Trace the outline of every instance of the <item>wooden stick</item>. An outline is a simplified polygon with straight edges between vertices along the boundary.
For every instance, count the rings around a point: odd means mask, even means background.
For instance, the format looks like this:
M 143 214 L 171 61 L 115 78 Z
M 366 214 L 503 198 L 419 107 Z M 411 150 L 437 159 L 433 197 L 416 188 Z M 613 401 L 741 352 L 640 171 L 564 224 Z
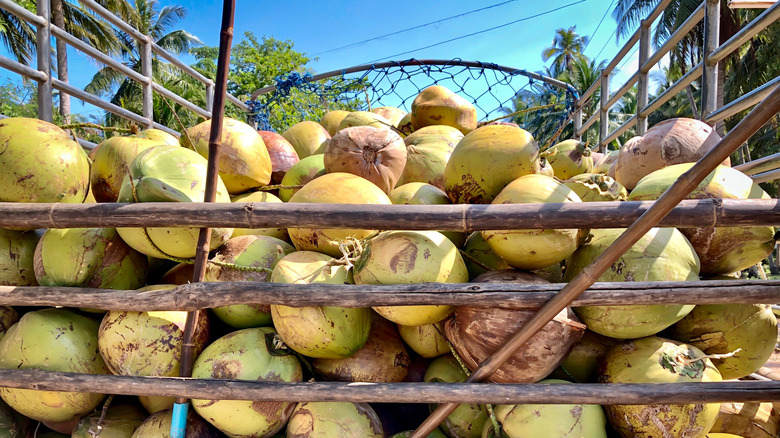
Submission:
M 428 229 L 462 231 L 546 228 L 621 228 L 629 226 L 653 205 L 653 201 L 627 201 L 620 202 L 481 205 L 378 205 L 291 203 L 206 203 L 72 204 L 0 203 L 0 227 L 13 228 L 146 227 L 201 227 L 260 228 L 305 227 L 423 230 Z M 780 199 L 735 200 L 731 199 L 684 200 L 661 222 L 661 226 L 686 227 L 713 226 L 774 226 L 780 223 Z
M 163 311 L 168 310 L 191 311 L 237 304 L 278 304 L 296 307 L 317 305 L 355 308 L 360 307 L 410 305 L 466 305 L 508 308 L 538 308 L 551 299 L 563 287 L 565 283 L 524 285 L 513 283 L 434 283 L 403 285 L 339 285 L 321 284 L 299 285 L 275 283 L 232 282 L 202 283 L 179 286 L 173 289 L 156 291 L 132 291 L 62 287 L 30 287 L 0 286 L 0 305 L 17 306 L 61 306 L 107 310 L 142 311 Z M 605 305 L 771 303 L 780 302 L 780 280 L 760 281 L 720 280 L 716 281 L 596 283 L 570 304 L 574 306 Z
M 466 382 L 480 382 L 494 373 L 519 348 L 600 277 L 615 261 L 652 228 L 682 200 L 697 187 L 699 183 L 744 142 L 780 110 L 780 86 L 778 86 L 725 136 L 721 141 L 686 172 L 634 223 L 623 233 L 595 260 L 581 271 L 512 336 L 502 347 L 479 365 Z M 446 403 L 438 406 L 434 412 L 411 434 L 409 438 L 423 438 L 445 420 L 456 408 L 458 404 Z
M 749 381 L 658 384 L 516 384 L 412 383 L 281 382 L 197 379 L 80 374 L 26 369 L 22 370 L 0 370 L 0 387 L 52 391 L 103 393 L 173 397 L 181 395 L 191 399 L 223 400 L 302 401 L 337 401 L 403 403 L 436 403 L 449 402 L 475 404 L 578 404 L 663 404 L 737 402 L 762 402 L 780 399 L 780 382 Z

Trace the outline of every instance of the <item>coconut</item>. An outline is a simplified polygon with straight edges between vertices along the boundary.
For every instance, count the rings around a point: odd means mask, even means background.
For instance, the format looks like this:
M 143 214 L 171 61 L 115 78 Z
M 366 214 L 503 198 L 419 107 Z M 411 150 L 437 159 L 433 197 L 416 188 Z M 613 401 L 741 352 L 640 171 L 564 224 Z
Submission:
M 572 139 L 563 141 L 554 145 L 541 154 L 546 158 L 553 170 L 556 177 L 562 180 L 569 179 L 580 174 L 592 172 L 594 167 L 591 151 L 584 142 Z
M 364 382 L 400 382 L 405 380 L 410 364 L 410 358 L 394 324 L 373 313 L 371 327 L 366 343 L 350 357 L 341 359 L 328 359 L 318 358 L 312 361 L 312 366 L 317 377 L 322 380 L 331 381 Z
M 125 243 L 114 228 L 82 228 L 58 229 L 50 228 L 44 233 L 36 247 L 34 268 L 37 281 L 42 286 L 86 287 L 127 290 L 137 289 L 145 284 L 148 272 L 148 258 Z
M 219 160 L 219 176 L 230 194 L 242 193 L 253 188 L 268 184 L 271 180 L 272 166 L 271 159 L 261 136 L 253 127 L 240 121 L 229 118 L 224 118 L 222 125 L 220 153 Z M 212 122 L 208 120 L 188 129 L 187 134 L 180 138 L 182 146 L 194 149 L 203 157 L 208 158 L 209 154 L 209 140 Z
M 606 418 L 602 407 L 597 405 L 563 404 L 526 404 L 524 405 L 498 405 L 494 407 L 496 418 L 500 424 L 504 436 L 511 438 L 531 437 L 538 438 L 607 438 Z M 554 379 L 549 379 L 539 382 L 547 384 L 570 384 L 570 382 Z M 486 427 L 493 427 L 489 422 Z
M 458 250 L 450 240 L 440 233 L 433 231 L 390 231 L 381 233 L 368 241 L 364 250 L 354 267 L 354 279 L 356 284 L 410 284 L 431 282 L 448 283 L 462 283 L 468 281 L 468 272 Z M 435 306 L 403 306 L 373 307 L 379 314 L 398 324 L 407 325 L 421 325 L 439 322 L 452 312 L 453 306 L 437 305 Z
M 673 339 L 693 345 L 709 355 L 727 355 L 727 357 L 711 359 L 721 375 L 723 379 L 738 379 L 752 374 L 765 364 L 775 350 L 778 332 L 776 318 L 769 305 L 733 303 L 729 304 L 698 305 L 684 318 L 671 327 L 667 335 Z
M 681 228 L 680 231 L 689 239 L 701 261 L 701 273 L 706 275 L 729 274 L 749 267 L 759 263 L 771 253 L 776 244 L 774 237 L 775 229 L 771 227 L 701 227 L 699 228 Z M 770 199 L 769 195 L 765 192 L 749 177 L 735 169 L 724 166 L 719 166 L 706 177 L 686 198 L 691 199 Z M 629 196 L 629 200 L 656 200 L 682 175 L 692 167 L 694 163 L 685 163 L 667 167 L 650 174 L 641 179 Z
M 398 205 L 435 205 L 450 204 L 450 201 L 445 192 L 438 188 L 430 184 L 419 182 L 412 182 L 397 187 L 389 193 L 389 197 L 392 203 Z M 454 231 L 443 231 L 442 233 L 447 237 L 458 247 L 462 246 L 466 239 L 466 233 Z
M 477 128 L 477 112 L 475 107 L 465 99 L 440 85 L 434 85 L 426 88 L 417 95 L 412 103 L 411 110 L 411 117 L 413 128 L 417 130 L 429 125 L 446 125 L 454 127 L 466 134 Z
M 470 279 L 472 279 L 490 270 L 498 270 L 511 269 L 510 265 L 495 253 L 479 231 L 470 234 L 463 245 L 462 252 L 463 258 L 468 270 Z
M 268 281 L 271 272 L 276 264 L 282 257 L 295 251 L 293 246 L 276 238 L 264 236 L 240 236 L 228 240 L 220 249 L 207 266 L 205 276 L 205 281 L 221 282 L 244 282 L 248 281 L 257 282 L 263 282 Z M 218 318 L 233 328 L 245 328 L 271 325 L 270 307 L 266 304 L 235 304 L 211 309 Z M 236 267 L 225 266 L 225 264 L 236 265 Z M 248 268 L 252 270 L 245 270 L 240 268 Z
M 334 135 L 338 131 L 341 121 L 351 112 L 346 110 L 333 110 L 329 111 L 323 115 L 319 122 L 326 130 L 330 136 Z
M 293 146 L 282 136 L 276 132 L 268 131 L 258 131 L 265 145 L 270 157 L 272 170 L 271 177 L 271 183 L 276 184 L 280 184 L 284 176 L 291 166 L 299 161 L 298 155 Z
M 550 178 L 555 177 L 555 173 L 553 168 L 545 157 L 540 157 L 540 168 L 538 174 L 543 175 L 550 177 Z
M 407 112 L 399 108 L 395 107 L 384 106 L 370 109 L 370 112 L 377 114 L 383 117 L 390 122 L 393 127 L 397 126 L 402 119 L 406 116 Z
M 167 285 L 184 285 L 192 282 L 194 278 L 194 264 L 186 263 L 181 263 L 176 265 L 165 273 L 156 283 Z
M 282 180 L 281 185 L 286 187 L 295 186 L 303 186 L 314 179 L 326 174 L 324 162 L 324 154 L 316 154 L 301 160 L 290 168 Z M 301 188 L 279 188 L 279 198 L 286 203 Z
M 70 372 L 92 374 L 107 374 L 108 370 L 98 350 L 98 322 L 67 310 L 50 308 L 26 313 L 17 323 L 12 326 L 0 340 L 0 369 L 35 369 L 47 371 Z M 64 422 L 73 420 L 89 412 L 100 404 L 104 394 L 29 390 L 24 389 L 0 388 L 0 397 L 16 411 L 34 420 L 49 422 Z
M 592 173 L 585 173 L 574 176 L 562 183 L 573 190 L 580 198 L 584 202 L 615 201 L 622 201 L 627 200 L 628 194 L 625 188 L 611 177 L 605 175 Z
M 324 175 L 309 182 L 290 198 L 290 202 L 313 203 L 373 204 L 386 205 L 392 204 L 384 191 L 367 180 L 352 174 L 338 172 Z M 313 250 L 337 257 L 342 256 L 339 245 L 348 238 L 363 239 L 374 233 L 376 230 L 357 229 L 291 228 L 287 229 L 293 243 L 298 250 Z
M 34 268 L 34 259 L 35 249 L 40 238 L 41 234 L 33 230 L 27 231 L 18 231 L 0 228 L 0 285 L 9 286 L 34 286 L 38 285 L 35 275 Z
M 330 139 L 331 135 L 323 126 L 316 122 L 312 121 L 302 121 L 290 127 L 282 133 L 282 136 L 290 142 L 296 151 L 300 160 L 312 155 L 321 147 L 323 143 Z
M 422 182 L 430 184 L 444 190 L 444 171 L 447 163 L 457 143 L 463 138 L 463 134 L 458 129 L 444 125 L 432 125 L 420 129 L 404 138 L 407 150 L 407 156 L 406 165 L 397 184 L 401 185 L 413 182 Z
M 172 410 L 169 409 L 155 413 L 146 419 L 135 431 L 130 438 L 170 438 L 172 418 Z M 211 428 L 208 423 L 192 411 L 188 411 L 187 414 L 185 434 L 186 438 L 219 438 L 218 433 Z
M 342 129 L 332 137 L 325 149 L 324 156 L 325 171 L 329 173 L 342 172 L 351 173 L 364 178 L 375 184 L 388 194 L 395 186 L 406 164 L 407 150 L 402 138 L 393 131 L 366 126 L 357 126 Z
M 140 135 L 114 136 L 103 141 L 94 148 L 89 155 L 92 161 L 91 173 L 91 190 L 97 202 L 116 202 L 123 180 L 127 174 L 128 166 L 139 153 L 152 147 L 166 143 L 156 139 L 156 134 L 151 134 L 152 138 L 144 137 Z M 174 145 L 178 145 L 178 140 L 174 138 Z
M 513 267 L 524 270 L 539 269 L 554 265 L 564 260 L 576 250 L 582 237 L 579 229 L 530 229 L 528 230 L 513 230 L 483 231 L 482 235 L 495 253 Z M 493 201 L 493 204 L 538 203 L 570 203 L 581 202 L 579 196 L 568 187 L 547 176 L 532 174 L 517 178 L 504 188 Z
M 412 134 L 414 130 L 412 123 L 411 117 L 412 117 L 411 113 L 407 113 L 407 114 L 403 116 L 396 126 L 396 127 L 402 134 L 407 135 Z
M 474 404 L 460 404 L 445 420 L 441 426 L 449 436 L 461 438 L 480 438 L 482 429 L 488 420 L 488 415 L 484 405 Z M 466 381 L 468 376 L 453 355 L 449 354 L 432 360 L 425 373 L 424 382 L 432 383 L 461 383 Z M 437 405 L 431 403 L 430 408 L 435 409 Z
M 203 202 L 205 194 L 205 184 L 208 161 L 194 151 L 176 146 L 155 146 L 140 153 L 130 164 L 130 176 L 124 180 L 117 202 Z M 117 231 L 125 242 L 137 251 L 156 258 L 191 258 L 195 256 L 200 228 L 118 228 Z M 210 250 L 217 249 L 233 233 L 231 228 L 211 228 Z M 217 187 L 216 202 L 230 202 L 229 196 L 224 184 L 218 178 Z
M 428 434 L 426 438 L 447 438 L 447 435 L 438 428 L 433 430 L 430 434 Z M 394 434 L 389 438 L 409 438 L 414 431 L 404 431 Z
M 0 438 L 21 438 L 26 437 L 30 428 L 30 420 L 16 412 L 1 399 L 0 400 Z
M 0 202 L 56 202 L 79 203 L 84 201 L 89 191 L 90 167 L 88 156 L 78 143 L 72 140 L 65 131 L 50 123 L 35 119 L 17 117 L 0 120 L 0 142 L 3 146 L 3 152 L 0 156 L 0 188 Z
M 288 233 L 286 228 L 254 228 L 250 229 L 240 228 L 235 228 L 231 237 L 233 238 L 246 235 L 266 236 L 276 238 L 281 240 L 288 241 L 289 239 Z M 236 203 L 253 203 L 257 202 L 282 203 L 281 199 L 268 192 L 261 191 L 238 195 L 231 197 L 231 202 Z
M 19 320 L 19 316 L 15 309 L 11 307 L 5 306 L 0 306 L 0 340 L 4 336 L 5 332 L 14 324 Z
M 442 322 L 417 326 L 397 325 L 398 331 L 404 342 L 414 351 L 419 355 L 425 358 L 434 358 L 450 352 L 447 341 L 443 334 L 444 332 L 444 327 Z
M 599 383 L 680 383 L 721 381 L 720 374 L 703 352 L 692 346 L 657 337 L 653 336 L 621 343 L 610 349 L 604 357 L 599 367 Z M 698 403 L 679 405 L 611 405 L 605 406 L 606 415 L 614 429 L 624 438 L 643 437 L 702 437 L 710 430 L 716 419 L 720 407 L 719 403 L 703 404 Z
M 302 368 L 297 358 L 274 349 L 274 340 L 276 333 L 271 327 L 261 327 L 238 330 L 221 337 L 208 346 L 197 358 L 193 367 L 192 377 L 203 379 L 229 379 L 255 381 L 298 382 L 302 380 Z M 270 436 L 284 427 L 295 405 L 290 402 L 277 402 L 242 400 L 204 400 L 192 399 L 192 405 L 196 412 L 222 432 L 230 436 Z
M 295 407 L 287 427 L 287 436 L 298 438 L 343 438 L 354 437 L 369 438 L 373 437 L 380 438 L 384 436 L 381 422 L 375 411 L 367 403 L 335 402 L 302 402 Z
M 609 349 L 620 341 L 615 339 L 603 336 L 589 330 L 586 330 L 583 337 L 576 342 L 569 353 L 556 370 L 552 373 L 552 377 L 571 381 L 577 383 L 593 383 L 597 381 L 598 375 L 597 371 L 599 362 Z
M 772 403 L 745 403 L 723 402 L 714 425 L 709 436 L 713 433 L 730 434 L 746 438 L 769 438 L 778 436 L 780 432 L 780 412 L 773 408 Z
M 150 128 L 152 129 L 146 129 L 137 134 L 137 138 L 138 137 L 151 140 L 155 142 L 159 145 L 163 144 L 166 145 L 179 145 L 179 138 L 176 136 L 165 131 L 158 129 Z
M 102 411 L 98 411 L 81 418 L 76 427 L 72 433 L 72 438 L 95 438 L 95 433 L 99 432 L 99 438 L 130 438 L 135 430 L 142 424 L 148 415 L 141 409 L 134 405 L 126 404 L 116 404 L 109 407 L 106 411 L 104 416 Z
M 713 128 L 705 123 L 698 120 L 685 118 L 676 118 L 663 121 L 655 125 L 646 132 L 644 136 L 632 138 L 623 145 L 615 161 L 615 171 L 614 178 L 629 190 L 633 190 L 639 180 L 654 171 L 675 164 L 690 162 L 696 162 L 718 143 L 722 139 Z M 731 161 L 727 158 L 722 164 L 729 167 Z
M 339 125 L 338 131 L 340 131 L 350 127 L 367 126 L 384 130 L 390 130 L 395 124 L 381 115 L 373 112 L 363 111 L 353 111 L 346 115 L 341 121 Z
M 611 266 L 597 281 L 606 282 L 629 281 L 698 281 L 699 261 L 691 245 L 680 232 L 673 228 L 653 228 L 619 258 Z M 680 320 L 693 309 L 694 305 L 663 305 L 590 306 L 574 308 L 575 312 L 590 330 L 605 336 L 621 339 L 639 338 L 657 333 Z M 605 251 L 623 231 L 622 229 L 598 229 L 591 231 L 593 237 L 590 242 L 580 247 L 566 262 L 567 269 L 563 280 L 568 282 Z
M 445 333 L 466 365 L 472 370 L 500 348 L 528 320 L 536 314 L 536 310 L 526 310 L 468 306 L 457 306 L 453 317 L 445 322 Z M 551 373 L 566 356 L 575 342 L 582 337 L 586 327 L 579 322 L 570 309 L 564 309 L 528 342 L 518 349 L 513 354 L 488 380 L 498 383 L 527 383 L 539 381 Z M 523 284 L 545 284 L 549 282 L 532 274 L 518 271 L 493 271 L 476 278 L 473 282 L 479 283 L 490 282 L 509 282 Z
M 371 325 L 371 313 L 369 308 L 346 308 L 327 306 L 292 307 L 280 305 L 271 305 L 271 312 L 274 324 L 285 344 L 298 353 L 317 358 L 340 359 L 352 356 L 367 342 Z M 310 251 L 299 251 L 283 257 L 274 268 L 269 281 L 278 283 L 301 284 L 323 283 L 330 284 L 351 284 L 352 280 L 349 270 L 327 255 Z
M 538 145 L 529 132 L 520 128 L 504 125 L 487 125 L 477 129 L 465 136 L 455 147 L 445 168 L 444 175 L 445 190 L 453 203 L 465 203 L 488 204 L 511 182 L 523 175 L 538 173 L 540 169 Z
M 616 150 L 617 151 L 610 151 L 603 155 L 597 159 L 594 158 L 594 166 L 593 173 L 606 174 L 609 170 L 612 165 L 617 159 L 617 157 L 620 151 Z M 592 155 L 595 156 L 596 152 L 592 152 Z

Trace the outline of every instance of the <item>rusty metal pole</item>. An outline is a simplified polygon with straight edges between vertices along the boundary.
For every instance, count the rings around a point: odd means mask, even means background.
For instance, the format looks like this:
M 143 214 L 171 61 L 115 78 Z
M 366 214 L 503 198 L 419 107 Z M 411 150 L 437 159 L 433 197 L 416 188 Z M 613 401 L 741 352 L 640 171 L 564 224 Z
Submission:
M 214 202 L 216 198 L 218 175 L 218 166 L 221 141 L 222 127 L 227 89 L 227 81 L 233 32 L 233 27 L 235 12 L 235 0 L 224 0 L 216 80 L 209 141 L 209 152 L 204 202 Z M 194 332 L 198 324 L 199 312 L 188 312 L 185 326 L 180 365 L 180 377 L 191 377 L 194 358 Z M 210 245 L 211 229 L 203 227 L 200 231 L 194 267 L 193 282 L 202 282 L 204 279 Z M 185 438 L 187 412 L 189 404 L 187 399 L 180 397 L 175 401 L 170 434 L 172 438 Z
M 626 251 L 662 219 L 724 160 L 728 157 L 762 126 L 780 111 L 780 86 L 778 86 L 711 150 L 677 180 L 659 199 L 596 259 L 566 285 L 529 320 L 502 346 L 482 363 L 470 376 L 466 383 L 480 382 L 494 373 L 513 353 L 589 287 Z M 445 403 L 440 405 L 412 434 L 409 438 L 424 438 L 443 422 L 458 405 L 454 403 Z

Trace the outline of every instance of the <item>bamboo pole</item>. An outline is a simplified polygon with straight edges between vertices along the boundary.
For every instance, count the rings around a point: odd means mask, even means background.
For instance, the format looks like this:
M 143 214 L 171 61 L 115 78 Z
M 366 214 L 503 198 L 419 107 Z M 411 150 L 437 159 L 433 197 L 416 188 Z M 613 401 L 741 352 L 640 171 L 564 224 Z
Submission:
M 488 358 L 472 373 L 467 382 L 480 382 L 494 373 L 514 352 L 598 279 L 615 261 L 652 228 L 695 188 L 709 174 L 780 110 L 780 85 L 725 136 L 721 141 L 686 172 L 656 201 L 654 205 L 623 233 L 594 261 L 562 288 L 560 292 L 547 303 L 508 340 L 501 348 Z M 435 411 L 411 434 L 411 438 L 423 438 L 439 425 L 456 408 L 457 404 L 448 403 L 439 405 Z
M 218 167 L 221 145 L 222 127 L 227 89 L 227 78 L 229 67 L 235 9 L 235 0 L 224 0 L 217 69 L 215 84 L 215 93 L 209 139 L 209 151 L 204 202 L 209 203 L 215 202 L 218 182 Z M 200 313 L 196 312 L 189 312 L 186 319 L 183 337 L 179 374 L 182 378 L 191 376 L 194 359 L 194 337 Z M 193 284 L 204 280 L 210 246 L 211 228 L 201 228 L 198 241 L 193 276 Z M 188 400 L 185 396 L 179 396 L 175 401 L 173 417 L 171 425 L 171 437 L 176 438 L 184 438 L 185 434 Z
M 426 305 L 484 306 L 519 309 L 539 308 L 553 297 L 566 284 L 468 283 L 433 283 L 402 285 L 355 285 L 259 283 L 251 282 L 203 282 L 178 286 L 172 289 L 154 291 L 118 290 L 64 287 L 34 287 L 0 286 L 0 304 L 11 306 L 60 306 L 106 310 L 139 311 L 192 311 L 237 304 L 277 304 L 295 307 L 308 306 L 335 306 L 353 308 L 380 306 Z M 596 283 L 572 302 L 572 306 L 611 305 L 678 304 L 780 303 L 780 280 L 719 280 L 711 281 Z
M 173 397 L 181 395 L 194 399 L 272 401 L 282 402 L 297 401 L 340 401 L 396 403 L 425 403 L 448 402 L 476 404 L 490 403 L 501 404 L 570 404 L 577 403 L 603 405 L 620 404 L 656 404 L 715 403 L 728 401 L 751 402 L 780 400 L 780 382 L 754 381 L 648 384 L 502 384 L 426 383 L 422 382 L 384 383 L 350 382 L 283 382 L 210 379 L 190 379 L 171 377 L 156 377 L 101 375 L 45 371 L 32 369 L 14 370 L 0 370 L 0 387 L 55 391 L 101 393 Z
M 309 227 L 420 230 L 429 229 L 462 231 L 545 228 L 623 228 L 629 226 L 653 205 L 653 201 L 625 201 L 619 202 L 480 205 L 378 205 L 279 203 L 212 203 L 70 204 L 0 203 L 0 227 L 16 228 L 149 227 L 201 227 L 256 228 Z M 683 201 L 658 225 L 674 227 L 728 226 L 773 226 L 780 223 L 780 199 L 700 199 Z

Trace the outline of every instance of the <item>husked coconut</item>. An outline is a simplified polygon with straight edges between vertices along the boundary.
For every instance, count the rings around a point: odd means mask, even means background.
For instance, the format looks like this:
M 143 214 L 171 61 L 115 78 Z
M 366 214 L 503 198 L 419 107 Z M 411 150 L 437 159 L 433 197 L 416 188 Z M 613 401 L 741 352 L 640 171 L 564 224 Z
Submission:
M 270 157 L 272 170 L 271 177 L 271 183 L 276 184 L 280 184 L 285 174 L 293 165 L 299 161 L 299 157 L 292 144 L 279 134 L 271 131 L 258 131 L 265 145 Z
M 351 173 L 364 178 L 381 188 L 385 193 L 389 193 L 395 186 L 402 173 L 406 163 L 407 153 L 406 146 L 402 138 L 394 132 L 386 129 L 379 129 L 368 126 L 358 126 L 342 129 L 331 138 L 325 150 L 324 157 L 325 170 L 329 173 L 340 172 Z

